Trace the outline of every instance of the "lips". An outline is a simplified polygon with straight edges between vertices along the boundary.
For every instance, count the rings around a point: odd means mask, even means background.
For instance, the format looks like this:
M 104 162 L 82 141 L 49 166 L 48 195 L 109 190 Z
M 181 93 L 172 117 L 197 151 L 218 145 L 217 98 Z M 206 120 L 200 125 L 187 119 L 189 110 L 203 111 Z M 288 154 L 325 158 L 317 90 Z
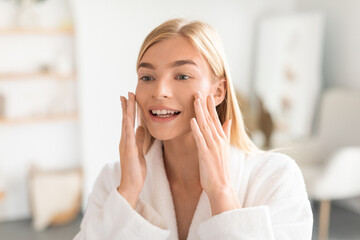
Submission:
M 182 112 L 165 106 L 155 106 L 151 108 L 150 108 L 149 112 L 151 117 L 154 121 L 158 121 L 162 122 L 165 121 L 169 121 L 177 117 L 177 116 Z
M 150 113 L 155 116 L 160 117 L 169 117 L 171 116 L 180 114 L 180 111 L 168 110 L 164 109 L 160 109 L 158 110 L 150 110 Z

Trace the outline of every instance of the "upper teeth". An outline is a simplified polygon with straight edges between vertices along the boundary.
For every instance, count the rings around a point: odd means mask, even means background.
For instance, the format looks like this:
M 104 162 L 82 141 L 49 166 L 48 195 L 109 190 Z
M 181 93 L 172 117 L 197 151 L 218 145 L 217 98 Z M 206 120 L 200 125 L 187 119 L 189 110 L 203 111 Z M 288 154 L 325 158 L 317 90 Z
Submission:
M 153 114 L 158 114 L 156 115 L 161 114 L 173 114 L 177 112 L 178 111 L 164 110 L 151 110 Z

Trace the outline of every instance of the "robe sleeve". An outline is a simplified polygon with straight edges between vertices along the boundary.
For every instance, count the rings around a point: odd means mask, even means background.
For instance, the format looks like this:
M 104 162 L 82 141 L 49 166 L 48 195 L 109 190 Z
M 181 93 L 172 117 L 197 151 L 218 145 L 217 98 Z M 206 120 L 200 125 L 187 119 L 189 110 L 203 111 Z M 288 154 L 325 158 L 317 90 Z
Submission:
M 73 240 L 99 240 L 132 239 L 136 240 L 145 239 L 167 239 L 171 232 L 166 228 L 161 218 L 154 209 L 139 198 L 135 210 L 122 195 L 117 192 L 116 185 L 113 180 L 113 172 L 109 166 L 105 166 L 98 177 L 95 183 L 92 191 L 89 197 L 86 210 L 80 226 L 80 230 Z
M 313 221 L 313 216 L 309 199 L 306 192 L 304 180 L 301 172 L 298 166 L 293 159 L 283 154 L 275 153 L 275 156 L 265 165 L 261 169 L 249 182 L 256 182 L 248 187 L 252 190 L 247 198 L 252 198 L 250 206 L 221 213 L 214 216 L 200 224 L 198 230 L 199 239 L 213 240 L 217 239 L 232 240 L 238 239 L 245 240 L 311 240 Z

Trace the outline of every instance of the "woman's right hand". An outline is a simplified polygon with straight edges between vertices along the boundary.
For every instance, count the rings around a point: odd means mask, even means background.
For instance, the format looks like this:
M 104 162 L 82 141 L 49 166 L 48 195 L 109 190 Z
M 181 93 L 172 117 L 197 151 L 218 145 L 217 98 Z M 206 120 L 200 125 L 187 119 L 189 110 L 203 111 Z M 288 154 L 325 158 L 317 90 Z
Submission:
M 129 203 L 134 208 L 144 184 L 146 175 L 146 162 L 143 151 L 144 133 L 144 128 L 140 126 L 137 129 L 136 136 L 134 132 L 136 105 L 135 95 L 129 92 L 128 101 L 125 97 L 121 96 L 122 116 L 123 114 L 122 123 L 122 129 L 119 147 L 121 170 L 121 175 L 120 184 L 117 190 Z

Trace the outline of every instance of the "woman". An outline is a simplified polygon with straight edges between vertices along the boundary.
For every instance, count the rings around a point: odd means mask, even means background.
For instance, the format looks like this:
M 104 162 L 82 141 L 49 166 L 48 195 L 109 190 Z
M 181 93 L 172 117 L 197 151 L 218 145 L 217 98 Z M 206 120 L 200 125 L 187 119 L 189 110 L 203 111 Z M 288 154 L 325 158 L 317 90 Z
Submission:
M 121 97 L 123 118 L 121 138 L 119 148 L 120 160 L 105 166 L 97 179 L 88 201 L 88 205 L 76 240 L 85 239 L 221 239 L 311 239 L 312 227 L 312 213 L 301 172 L 293 159 L 281 153 L 261 151 L 255 146 L 247 135 L 232 85 L 221 42 L 218 36 L 210 26 L 199 21 L 189 22 L 183 19 L 172 19 L 155 28 L 146 38 L 140 50 L 137 64 L 138 82 L 135 95 L 130 92 L 128 98 Z M 134 133 L 136 103 L 141 124 Z

